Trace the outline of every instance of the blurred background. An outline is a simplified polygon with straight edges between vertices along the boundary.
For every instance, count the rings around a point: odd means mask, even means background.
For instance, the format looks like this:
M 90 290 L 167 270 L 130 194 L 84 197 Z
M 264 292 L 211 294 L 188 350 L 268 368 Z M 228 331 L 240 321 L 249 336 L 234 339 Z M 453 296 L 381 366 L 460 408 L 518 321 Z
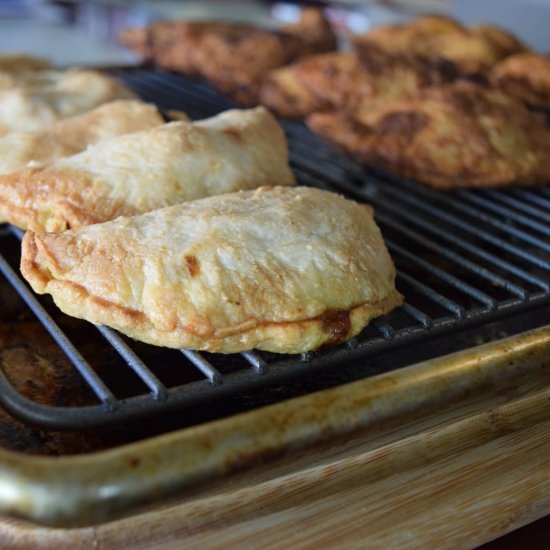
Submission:
M 126 65 L 136 63 L 137 58 L 118 43 L 118 33 L 125 27 L 142 26 L 159 19 L 221 19 L 247 21 L 269 26 L 278 20 L 288 22 L 296 18 L 298 7 L 296 2 L 274 2 L 246 0 L 184 1 L 90 0 L 0 0 L 0 54 L 18 52 L 47 56 L 60 65 Z M 513 31 L 524 41 L 535 49 L 544 52 L 550 51 L 550 0 L 406 0 L 396 1 L 380 1 L 304 2 L 308 4 L 325 5 L 344 42 L 347 33 L 362 33 L 377 25 L 403 20 L 420 13 L 445 13 L 466 23 L 483 22 L 496 24 Z

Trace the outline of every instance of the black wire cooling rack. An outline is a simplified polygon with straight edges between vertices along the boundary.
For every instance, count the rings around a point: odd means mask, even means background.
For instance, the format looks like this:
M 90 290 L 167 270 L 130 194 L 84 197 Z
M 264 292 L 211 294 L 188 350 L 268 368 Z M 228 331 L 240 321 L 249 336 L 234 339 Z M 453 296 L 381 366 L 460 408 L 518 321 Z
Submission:
M 96 403 L 79 407 L 64 407 L 42 404 L 30 400 L 16 390 L 5 373 L 0 368 L 0 401 L 11 413 L 27 422 L 54 429 L 79 429 L 112 424 L 202 403 L 262 386 L 291 382 L 291 377 L 341 365 L 381 352 L 479 324 L 485 324 L 509 314 L 550 303 L 550 188 L 527 189 L 516 187 L 499 190 L 458 190 L 454 192 L 438 192 L 410 181 L 374 171 L 353 161 L 313 134 L 300 123 L 282 121 L 289 143 L 291 165 L 300 184 L 322 187 L 371 203 L 398 271 L 397 286 L 405 297 L 405 303 L 390 314 L 374 321 L 355 339 L 334 348 L 297 356 L 284 356 L 254 351 L 226 356 L 185 350 L 164 350 L 136 343 L 105 327 L 96 327 L 92 337 L 94 346 L 112 348 L 124 369 L 141 384 L 142 390 L 128 397 L 112 381 L 106 382 L 95 364 L 84 357 L 71 332 L 60 327 L 59 317 L 48 298 L 36 296 L 19 275 L 17 254 L 7 252 L 18 247 L 23 232 L 10 226 L 0 227 L 0 270 L 7 281 L 53 338 L 95 396 Z M 169 73 L 143 69 L 114 72 L 145 100 L 156 103 L 160 108 L 184 110 L 193 118 L 204 118 L 234 106 L 207 84 Z M 186 373 L 163 381 L 159 373 L 165 371 L 167 362 L 174 373 Z M 77 333 L 87 323 L 75 320 Z

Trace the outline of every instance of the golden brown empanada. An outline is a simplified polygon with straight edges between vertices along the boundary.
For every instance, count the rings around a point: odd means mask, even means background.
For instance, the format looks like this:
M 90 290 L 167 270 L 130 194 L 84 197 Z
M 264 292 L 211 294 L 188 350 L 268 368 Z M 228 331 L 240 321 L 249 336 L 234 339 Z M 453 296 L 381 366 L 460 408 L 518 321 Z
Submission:
M 118 100 L 98 107 L 86 113 L 58 121 L 45 129 L 31 132 L 14 132 L 0 137 L 0 174 L 6 174 L 30 165 L 37 166 L 50 163 L 58 159 L 78 153 L 90 145 L 108 138 L 142 130 L 164 123 L 164 119 L 155 106 L 136 100 Z
M 36 292 L 51 294 L 59 307 L 68 314 L 113 327 L 134 338 L 160 346 L 191 348 L 228 353 L 256 348 L 280 353 L 298 353 L 341 342 L 357 334 L 369 321 L 401 304 L 402 298 L 394 286 L 395 270 L 369 207 L 320 189 L 274 187 L 223 195 L 181 204 L 144 214 L 57 234 L 27 232 L 23 242 L 21 270 Z
M 125 30 L 122 34 L 121 41 L 138 52 L 146 61 L 152 61 L 160 67 L 193 75 L 198 74 L 205 77 L 219 88 L 242 104 L 253 105 L 258 102 L 260 85 L 265 75 L 272 69 L 283 66 L 300 57 L 318 52 L 334 50 L 336 46 L 336 38 L 322 10 L 315 8 L 302 9 L 300 21 L 277 30 L 263 29 L 254 25 L 209 21 L 159 21 L 146 28 Z
M 25 169 L 0 177 L 0 216 L 21 227 L 37 230 L 58 231 L 113 219 L 122 215 L 133 215 L 185 201 L 243 189 L 251 189 L 264 185 L 289 185 L 295 181 L 288 165 L 288 153 L 284 133 L 274 118 L 265 108 L 247 110 L 231 110 L 215 117 L 197 122 L 174 122 L 138 132 L 109 139 L 88 147 L 84 152 L 57 161 L 46 167 Z
M 66 71 L 36 71 L 24 73 L 16 78 L 16 82 L 11 86 L 0 89 L 0 134 L 15 131 L 31 131 L 45 128 L 55 121 L 86 112 L 102 104 L 119 99 L 136 99 L 135 95 L 123 85 L 107 75 L 97 71 L 87 70 L 71 69 Z
M 380 60 L 371 55 L 366 62 L 354 51 L 328 53 L 310 56 L 300 60 L 289 66 L 270 72 L 264 81 L 261 91 L 261 102 L 282 116 L 302 117 L 317 111 L 331 110 L 348 112 L 361 108 L 367 108 L 373 102 L 411 95 L 428 86 L 439 85 L 452 81 L 458 76 L 450 63 L 434 63 L 413 55 L 396 63 L 384 56 Z
M 530 111 L 520 102 L 498 90 L 467 82 L 458 82 L 447 86 L 428 88 L 411 97 L 371 104 L 368 109 L 356 112 L 352 118 L 340 114 L 316 113 L 307 118 L 308 125 L 316 132 L 341 146 L 364 162 L 381 167 L 402 176 L 410 177 L 437 188 L 468 187 L 491 187 L 514 184 L 529 186 L 550 183 L 550 131 L 544 116 Z
M 509 57 L 495 66 L 491 74 L 491 79 L 494 84 L 502 89 L 507 93 L 532 106 L 546 109 L 550 109 L 550 55 L 539 55 L 531 53 L 525 53 Z

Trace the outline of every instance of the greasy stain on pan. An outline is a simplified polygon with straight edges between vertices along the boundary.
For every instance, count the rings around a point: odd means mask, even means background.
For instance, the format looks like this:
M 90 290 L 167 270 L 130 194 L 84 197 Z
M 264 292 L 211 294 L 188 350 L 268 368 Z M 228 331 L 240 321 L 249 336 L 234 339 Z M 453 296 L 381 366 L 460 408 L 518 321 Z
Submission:
M 401 350 L 408 344 L 432 341 L 443 334 L 453 334 L 515 314 L 532 311 L 550 302 L 550 188 L 524 189 L 435 191 L 401 178 L 395 178 L 360 165 L 309 132 L 301 123 L 282 121 L 289 140 L 291 164 L 300 184 L 317 186 L 371 203 L 398 271 L 397 285 L 406 302 L 391 314 L 373 321 L 358 337 L 340 346 L 297 356 L 285 356 L 253 351 L 228 356 L 183 350 L 162 349 L 129 340 L 110 329 L 71 319 L 57 311 L 48 297 L 37 297 L 20 277 L 18 268 L 21 231 L 10 226 L 0 226 L 0 295 L 4 305 L 0 320 L 10 323 L 39 324 L 49 340 L 72 366 L 83 398 L 72 401 L 57 397 L 54 403 L 22 393 L 7 369 L 0 369 L 0 403 L 15 416 L 37 426 L 60 430 L 75 430 L 103 426 L 110 426 L 180 409 L 207 407 L 233 398 L 263 388 L 291 387 L 301 375 L 310 376 L 337 370 L 380 354 Z M 194 118 L 204 118 L 234 106 L 207 84 L 182 78 L 178 75 L 146 69 L 135 69 L 113 73 L 145 99 L 164 109 L 181 109 Z M 39 361 L 34 361 L 36 370 L 42 368 Z

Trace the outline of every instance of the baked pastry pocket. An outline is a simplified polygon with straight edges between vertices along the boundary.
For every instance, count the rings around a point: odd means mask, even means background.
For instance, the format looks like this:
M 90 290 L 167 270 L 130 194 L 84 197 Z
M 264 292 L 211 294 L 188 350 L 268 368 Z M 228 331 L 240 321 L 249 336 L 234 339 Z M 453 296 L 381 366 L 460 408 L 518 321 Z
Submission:
M 190 202 L 131 217 L 57 234 L 27 232 L 23 241 L 21 271 L 37 293 L 50 293 L 57 304 L 67 314 L 112 327 L 136 339 L 155 345 L 230 353 L 256 348 L 280 353 L 299 353 L 342 342 L 359 333 L 372 318 L 386 313 L 401 303 L 402 298 L 395 288 L 395 270 L 370 208 L 329 192 L 313 188 L 264 187 L 257 190 L 228 194 Z
M 289 185 L 295 182 L 288 164 L 288 149 L 283 131 L 274 118 L 266 109 L 260 107 L 252 110 L 230 110 L 212 118 L 195 122 L 174 122 L 103 141 L 87 148 L 84 152 L 57 161 L 45 167 L 25 169 L 0 177 L 0 216 L 25 229 L 58 231 L 110 220 L 122 215 L 134 215 L 186 201 L 242 189 L 251 189 L 264 185 Z

